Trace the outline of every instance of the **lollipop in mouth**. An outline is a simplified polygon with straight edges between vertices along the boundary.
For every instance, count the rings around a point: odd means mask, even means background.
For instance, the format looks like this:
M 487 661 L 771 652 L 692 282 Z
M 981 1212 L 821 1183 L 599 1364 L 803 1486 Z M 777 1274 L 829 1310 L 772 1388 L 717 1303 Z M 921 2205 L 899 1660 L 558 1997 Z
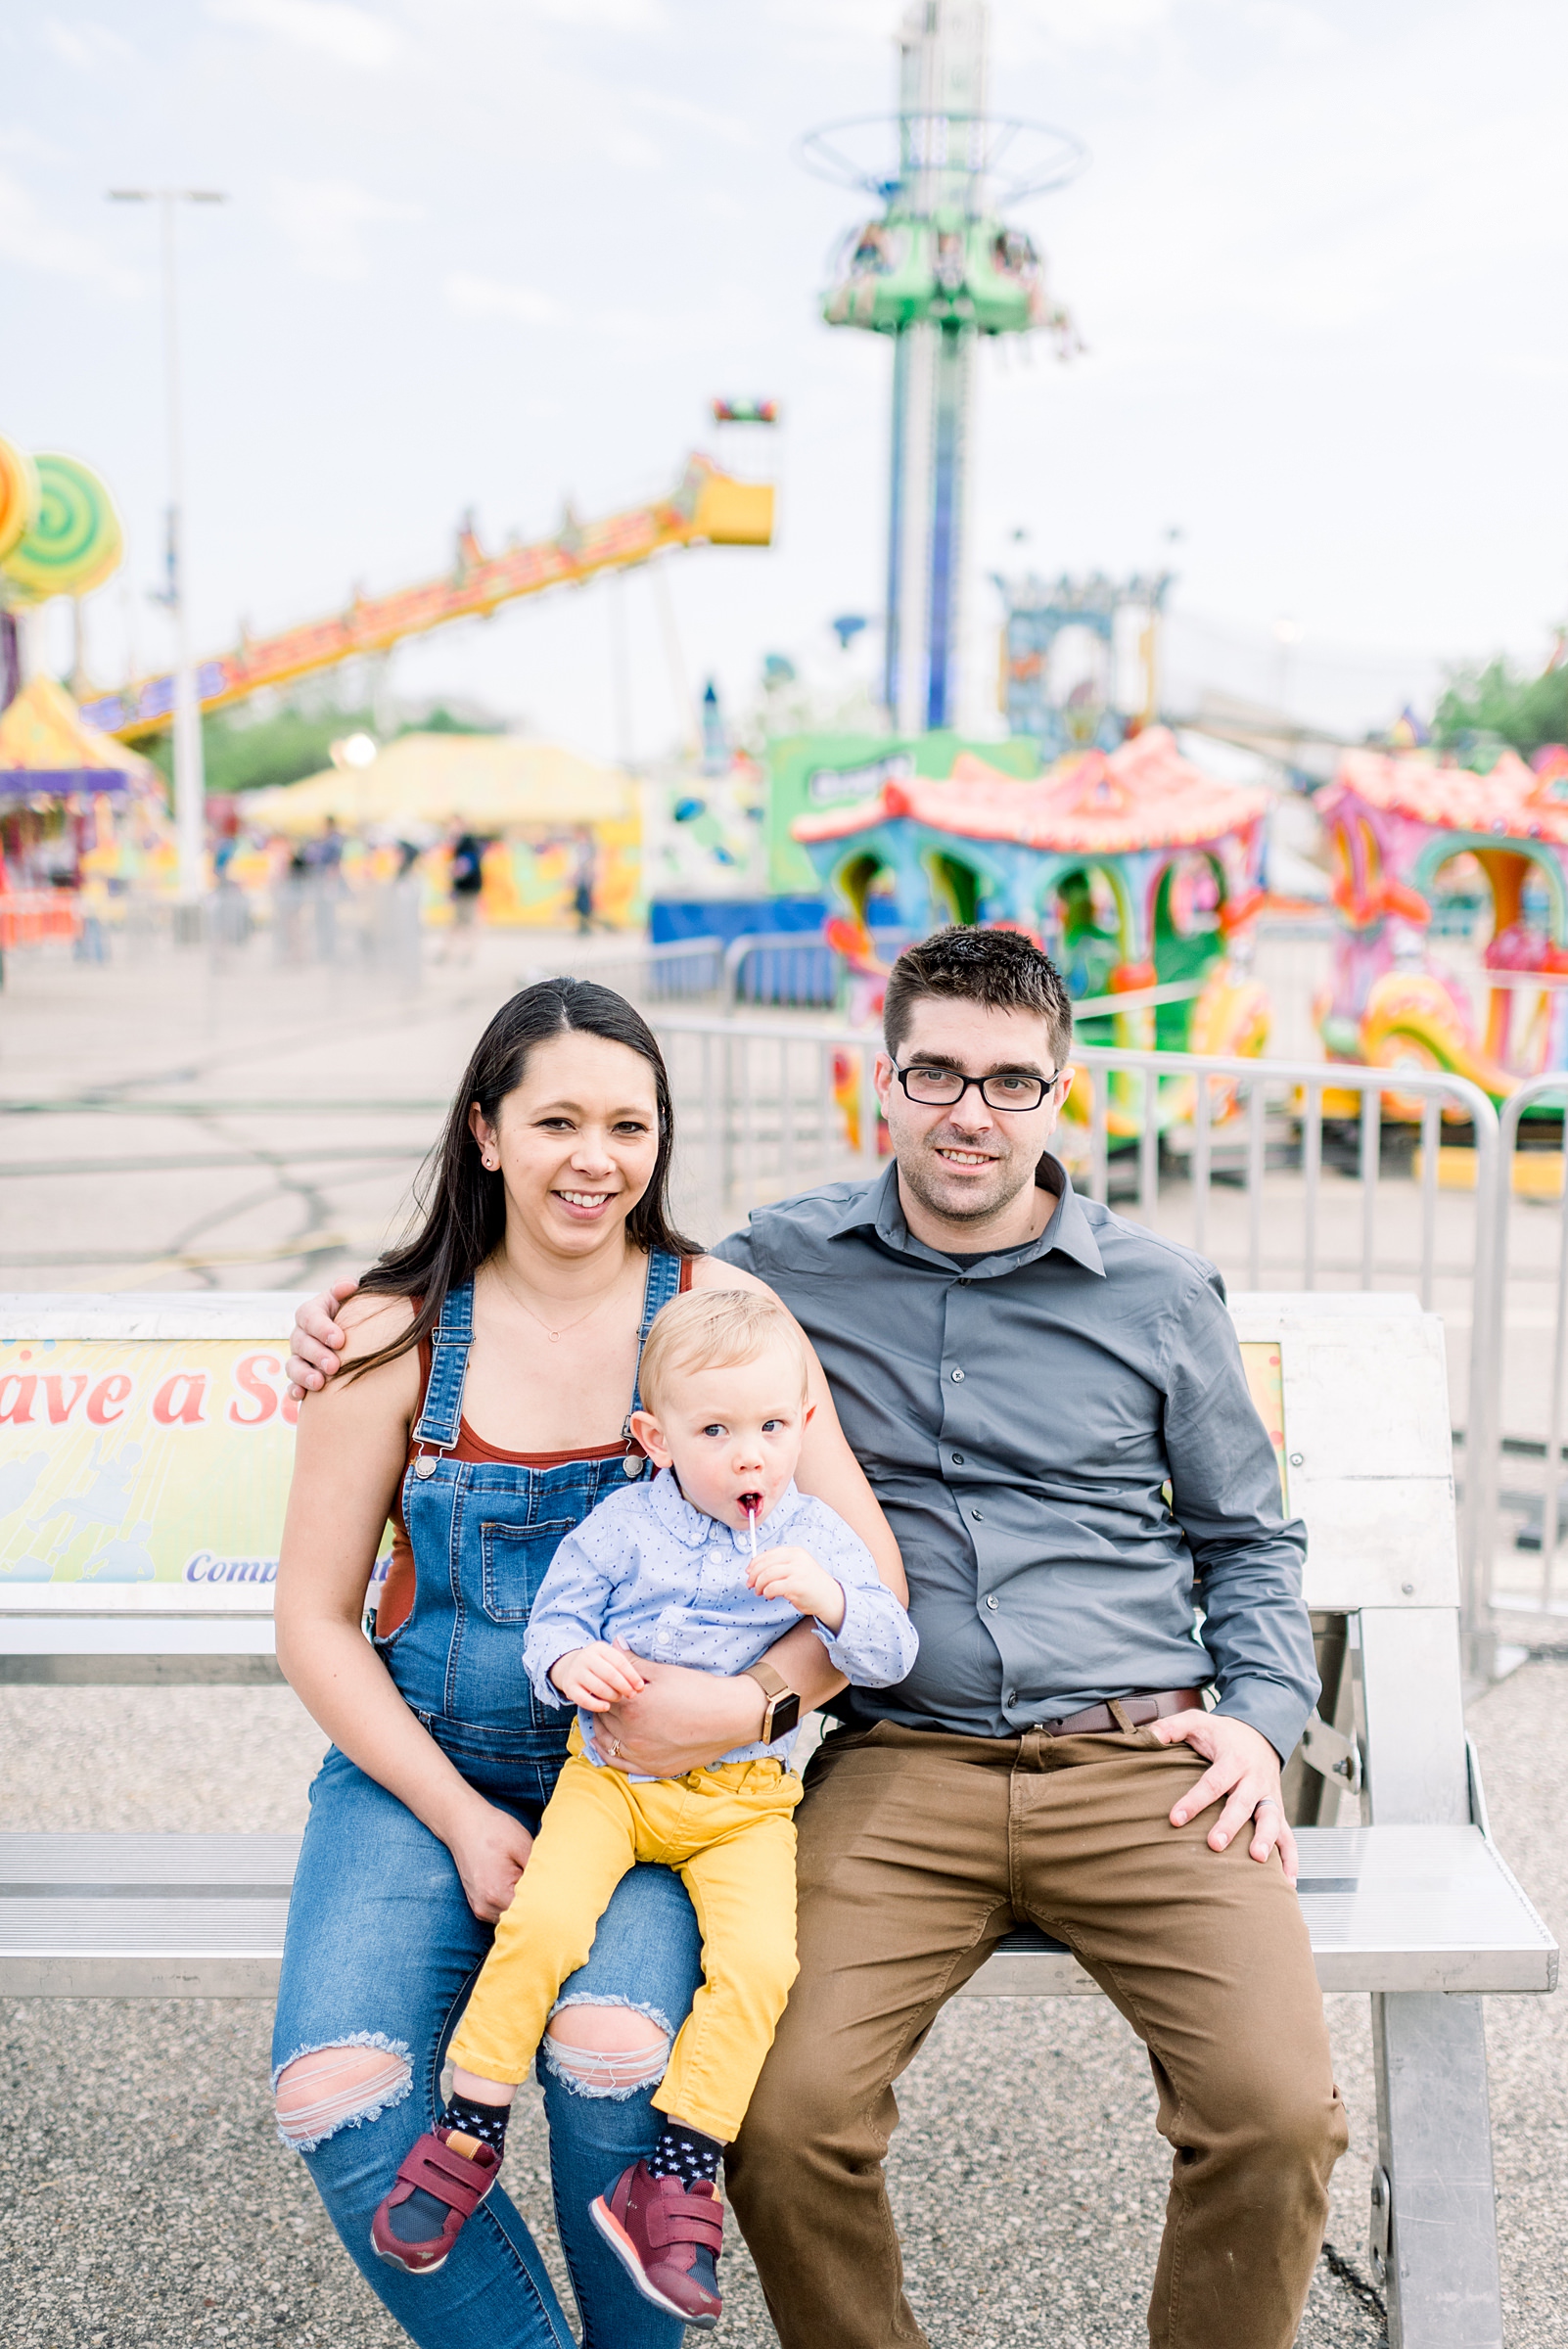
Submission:
M 759 1492 L 749 1492 L 738 1497 L 749 1523 L 752 1558 L 755 1562 L 757 1551 L 756 1538 L 758 1517 L 762 1497 Z

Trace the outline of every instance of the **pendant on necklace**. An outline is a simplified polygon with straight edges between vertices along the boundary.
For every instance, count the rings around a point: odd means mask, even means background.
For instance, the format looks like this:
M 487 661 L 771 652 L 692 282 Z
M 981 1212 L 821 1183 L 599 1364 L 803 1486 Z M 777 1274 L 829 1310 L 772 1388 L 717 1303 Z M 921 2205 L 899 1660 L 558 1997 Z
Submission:
M 548 1332 L 549 1337 L 552 1343 L 557 1342 L 561 1333 L 551 1328 Z

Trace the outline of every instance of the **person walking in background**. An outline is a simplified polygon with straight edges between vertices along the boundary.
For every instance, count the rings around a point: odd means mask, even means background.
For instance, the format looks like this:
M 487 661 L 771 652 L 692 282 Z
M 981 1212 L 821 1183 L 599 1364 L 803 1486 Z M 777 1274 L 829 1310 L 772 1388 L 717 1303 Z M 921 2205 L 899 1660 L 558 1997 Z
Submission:
M 595 912 L 595 900 L 597 865 L 597 850 L 591 831 L 583 826 L 577 835 L 573 900 L 579 935 L 587 935 L 596 927 L 608 930 L 614 926 Z
M 473 832 L 454 828 L 450 849 L 449 874 L 452 925 L 446 959 L 468 963 L 473 959 L 474 934 L 483 887 L 483 864 L 485 842 Z

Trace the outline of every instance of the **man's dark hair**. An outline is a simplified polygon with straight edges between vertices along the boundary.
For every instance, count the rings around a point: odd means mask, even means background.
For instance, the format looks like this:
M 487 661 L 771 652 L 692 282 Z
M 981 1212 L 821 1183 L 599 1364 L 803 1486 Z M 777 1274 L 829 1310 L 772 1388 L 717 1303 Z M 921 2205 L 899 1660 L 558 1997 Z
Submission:
M 1026 936 L 1013 930 L 950 926 L 906 948 L 898 958 L 886 988 L 884 1030 L 887 1050 L 896 1061 L 909 1028 L 914 1005 L 922 999 L 973 1001 L 992 1009 L 1032 1011 L 1048 1021 L 1053 1058 L 1059 1067 L 1072 1051 L 1073 1012 L 1062 977 L 1046 955 Z

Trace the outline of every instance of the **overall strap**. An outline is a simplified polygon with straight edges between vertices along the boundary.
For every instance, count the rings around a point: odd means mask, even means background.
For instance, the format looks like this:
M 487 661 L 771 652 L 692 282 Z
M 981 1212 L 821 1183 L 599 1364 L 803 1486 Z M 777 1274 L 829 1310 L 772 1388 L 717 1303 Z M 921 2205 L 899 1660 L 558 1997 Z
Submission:
M 653 1320 L 662 1307 L 675 1297 L 679 1291 L 682 1260 L 679 1256 L 662 1251 L 650 1252 L 643 1314 L 638 1334 L 637 1350 L 639 1378 L 635 1378 L 631 1411 L 643 1408 L 640 1393 L 640 1365 L 643 1349 Z M 629 1415 L 626 1429 L 629 1434 Z
M 432 1334 L 432 1365 L 422 1409 L 413 1432 L 416 1445 L 439 1451 L 449 1451 L 458 1440 L 468 1357 L 473 1335 L 472 1314 L 474 1289 L 472 1279 L 448 1292 Z
M 662 1307 L 679 1293 L 683 1261 L 678 1255 L 654 1250 L 650 1255 L 642 1318 L 638 1333 L 637 1350 L 638 1374 L 634 1376 L 633 1396 L 623 1429 L 623 1439 L 629 1445 L 633 1444 L 631 1415 L 643 1407 L 640 1390 L 640 1366 L 643 1350 L 653 1319 Z M 646 1456 L 639 1448 L 633 1448 L 623 1462 L 624 1474 L 629 1478 L 639 1478 L 646 1464 Z

